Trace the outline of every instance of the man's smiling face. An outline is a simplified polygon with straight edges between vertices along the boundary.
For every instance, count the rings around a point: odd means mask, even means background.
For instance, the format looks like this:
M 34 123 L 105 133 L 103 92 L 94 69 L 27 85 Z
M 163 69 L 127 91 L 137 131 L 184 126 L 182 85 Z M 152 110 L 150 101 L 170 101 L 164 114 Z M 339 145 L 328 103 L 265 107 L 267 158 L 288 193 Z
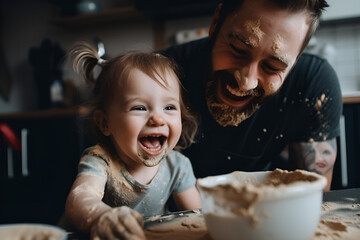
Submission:
M 236 126 L 244 120 L 251 116 L 266 98 L 273 95 L 279 90 L 288 74 L 295 63 L 309 26 L 307 22 L 308 16 L 306 12 L 292 13 L 271 4 L 264 0 L 245 0 L 240 8 L 226 18 L 216 38 L 212 51 L 212 79 L 208 82 L 207 94 L 208 106 L 210 111 L 219 124 L 223 126 Z M 217 22 L 216 18 L 210 29 L 214 29 Z

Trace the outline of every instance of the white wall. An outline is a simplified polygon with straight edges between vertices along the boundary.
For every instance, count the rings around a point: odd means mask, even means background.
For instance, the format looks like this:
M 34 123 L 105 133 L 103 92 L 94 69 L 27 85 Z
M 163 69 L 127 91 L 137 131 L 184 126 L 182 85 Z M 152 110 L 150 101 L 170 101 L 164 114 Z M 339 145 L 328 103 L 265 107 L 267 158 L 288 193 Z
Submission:
M 322 17 L 322 19 L 327 20 L 335 20 L 340 18 L 345 19 L 343 18 L 348 18 L 359 17 L 360 15 L 360 1 L 358 0 L 345 0 L 341 1 L 337 0 L 327 0 L 327 4 L 328 3 L 330 7 L 326 9 Z
M 335 58 L 333 62 L 333 66 L 335 69 L 338 75 L 343 93 L 344 95 L 351 94 L 359 94 L 360 88 L 360 23 L 354 23 L 350 24 L 334 24 L 320 28 L 316 35 L 320 42 L 330 44 L 335 47 Z

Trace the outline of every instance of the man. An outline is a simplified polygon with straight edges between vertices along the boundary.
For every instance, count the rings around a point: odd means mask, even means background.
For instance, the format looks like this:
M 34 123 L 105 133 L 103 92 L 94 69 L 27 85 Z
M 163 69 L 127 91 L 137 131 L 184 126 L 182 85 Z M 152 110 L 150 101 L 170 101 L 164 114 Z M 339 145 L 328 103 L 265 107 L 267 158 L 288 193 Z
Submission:
M 162 53 L 175 59 L 183 72 L 182 82 L 188 93 L 191 107 L 199 116 L 200 129 L 196 143 L 184 152 L 191 160 L 197 177 L 228 173 L 236 170 L 249 171 L 268 170 L 275 166 L 273 162 L 278 159 L 283 149 L 288 149 L 287 168 L 301 168 L 315 172 L 316 154 L 312 154 L 320 142 L 327 142 L 336 149 L 336 138 L 339 134 L 339 120 L 342 109 L 341 92 L 336 74 L 326 60 L 302 52 L 317 27 L 322 10 L 328 6 L 325 0 L 226 0 L 217 7 L 210 28 L 208 38 L 169 48 Z M 316 171 L 329 179 L 325 190 L 329 190 L 336 153 L 327 173 Z

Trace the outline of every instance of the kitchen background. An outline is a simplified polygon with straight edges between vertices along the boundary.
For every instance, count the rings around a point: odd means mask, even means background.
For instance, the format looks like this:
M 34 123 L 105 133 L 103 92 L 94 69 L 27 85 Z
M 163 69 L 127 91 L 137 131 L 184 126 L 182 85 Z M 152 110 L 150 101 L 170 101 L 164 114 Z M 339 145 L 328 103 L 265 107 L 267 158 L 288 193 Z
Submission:
M 0 98 L 0 113 L 26 111 L 38 109 L 38 103 L 36 83 L 33 74 L 32 66 L 29 61 L 29 50 L 34 47 L 39 48 L 44 39 L 50 39 L 53 44 L 58 43 L 63 50 L 68 51 L 74 42 L 81 40 L 91 41 L 95 38 L 99 38 L 104 44 L 108 56 L 115 56 L 126 50 L 154 50 L 156 41 L 161 42 L 158 48 L 168 46 L 173 43 L 174 34 L 178 31 L 188 29 L 195 29 L 207 27 L 211 20 L 211 13 L 215 1 L 204 1 L 208 9 L 207 16 L 185 18 L 186 14 L 170 21 L 152 20 L 144 15 L 151 15 L 131 10 L 136 1 L 122 1 L 109 0 L 97 1 L 99 7 L 106 13 L 83 18 L 75 16 L 61 16 L 62 9 L 61 4 L 55 4 L 60 0 L 17 0 L 13 1 L 7 0 L 2 0 L 1 13 L 1 37 L 0 48 L 2 52 L 2 60 L 7 66 L 9 74 L 1 73 L 1 82 L 5 80 L 10 87 L 6 87 L 6 95 L 8 99 Z M 69 64 L 65 63 L 63 67 L 63 80 L 70 79 L 76 79 Z M 137 1 L 145 5 L 147 1 Z M 64 0 L 63 2 L 77 2 Z M 160 3 L 166 1 L 156 1 Z M 182 1 L 187 3 L 191 1 Z
M 175 0 L 171 1 L 159 0 L 78 0 L 0 0 L 0 133 L 12 133 L 15 140 L 11 143 L 0 134 L 0 222 L 44 222 L 55 224 L 61 215 L 66 195 L 75 176 L 79 157 L 87 143 L 82 134 L 82 126 L 77 117 L 78 112 L 71 107 L 85 100 L 88 92 L 81 80 L 73 72 L 66 53 L 76 41 L 83 40 L 104 45 L 107 58 L 128 50 L 152 50 L 159 49 L 206 35 L 213 11 L 216 5 L 217 0 Z M 318 30 L 306 50 L 313 53 L 326 57 L 335 69 L 339 77 L 344 98 L 344 116 L 341 121 L 342 131 L 338 144 L 340 150 L 335 171 L 333 188 L 343 188 L 360 187 L 360 117 L 360 0 L 328 0 L 331 6 L 325 14 Z
M 114 8 L 118 9 L 135 5 L 135 0 L 127 0 L 123 1 L 107 0 L 97 1 L 100 10 L 109 11 L 110 14 L 87 19 L 60 15 L 62 11 L 60 3 L 70 1 L 52 0 L 34 0 L 30 1 L 22 0 L 2 0 L 1 9 L 1 23 L 0 56 L 2 68 L 0 72 L 2 95 L 0 99 L 0 113 L 26 111 L 38 109 L 38 95 L 32 67 L 28 57 L 30 48 L 39 48 L 44 39 L 48 39 L 61 47 L 64 51 L 68 51 L 72 44 L 79 40 L 91 41 L 95 38 L 99 38 L 104 43 L 106 51 L 109 56 L 116 55 L 126 50 L 140 49 L 147 50 L 169 46 L 175 42 L 177 32 L 180 36 L 182 30 L 195 30 L 192 34 L 196 35 L 196 30 L 204 30 L 201 34 L 206 34 L 206 28 L 210 25 L 212 8 L 216 5 L 216 1 L 191 1 L 194 5 L 198 2 L 206 6 L 206 10 L 196 12 L 191 15 L 190 11 L 186 9 L 184 14 L 173 15 L 163 19 L 152 21 L 141 13 L 110 12 Z M 344 21 L 344 19 L 353 19 L 360 16 L 360 2 L 355 0 L 348 0 L 344 1 L 330 0 L 331 7 L 325 15 L 324 20 L 332 22 L 322 23 L 316 34 L 315 38 L 308 50 L 318 54 L 327 56 L 338 73 L 344 95 L 357 95 L 360 88 L 360 21 Z M 63 65 L 63 80 L 76 79 L 66 61 Z M 185 4 L 189 5 L 189 1 L 172 1 Z M 129 18 L 119 16 L 129 14 Z M 192 16 L 200 13 L 200 17 Z M 75 81 L 77 85 L 82 81 Z M 136 1 L 142 3 L 147 1 Z M 160 3 L 165 1 L 155 1 Z
M 22 0 L 2 0 L 1 9 L 1 23 L 0 56 L 2 68 L 0 73 L 2 94 L 0 101 L 0 113 L 26 111 L 38 109 L 37 88 L 35 82 L 33 70 L 29 60 L 29 49 L 39 47 L 44 39 L 48 39 L 57 44 L 66 52 L 76 40 L 82 40 L 91 41 L 95 38 L 99 38 L 104 43 L 106 51 L 109 56 L 116 55 L 123 51 L 136 49 L 147 50 L 169 46 L 173 44 L 177 33 L 181 34 L 181 30 L 206 30 L 211 21 L 212 7 L 216 5 L 216 1 L 207 1 L 207 9 L 198 12 L 199 17 L 192 17 L 185 8 L 184 15 L 180 14 L 169 16 L 164 20 L 153 21 L 139 13 L 112 13 L 88 19 L 83 18 L 61 17 L 61 0 L 34 0 L 30 1 Z M 330 0 L 331 7 L 324 16 L 324 20 L 332 22 L 322 23 L 316 34 L 316 41 L 312 41 L 313 45 L 309 46 L 309 51 L 327 56 L 338 74 L 344 95 L 357 95 L 360 88 L 360 21 L 343 21 L 360 17 L 360 2 L 353 0 L 340 1 Z M 135 5 L 135 0 L 116 1 L 112 0 L 97 1 L 100 9 L 107 11 Z M 77 79 L 72 73 L 71 67 L 65 62 L 64 66 L 63 79 Z M 181 3 L 188 4 L 191 1 L 173 1 Z M 121 15 L 130 14 L 129 18 L 115 15 Z M 205 2 L 197 0 L 193 4 Z M 142 3 L 147 1 L 136 1 Z

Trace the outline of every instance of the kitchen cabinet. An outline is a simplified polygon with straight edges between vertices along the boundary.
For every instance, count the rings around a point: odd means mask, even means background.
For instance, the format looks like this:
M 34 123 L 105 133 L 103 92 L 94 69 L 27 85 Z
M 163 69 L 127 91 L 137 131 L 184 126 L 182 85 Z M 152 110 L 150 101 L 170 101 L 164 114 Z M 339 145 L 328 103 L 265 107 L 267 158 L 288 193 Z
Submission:
M 118 23 L 131 21 L 132 22 L 140 22 L 152 21 L 153 25 L 154 45 L 154 50 L 163 49 L 165 46 L 165 27 L 163 21 L 156 20 L 152 20 L 142 12 L 136 9 L 135 6 L 126 6 L 122 7 L 103 10 L 99 12 L 93 13 L 85 13 L 72 16 L 63 17 L 59 16 L 55 16 L 51 24 L 61 27 L 69 29 L 81 29 L 92 28 L 95 26 L 102 26 L 107 25 L 116 26 Z
M 55 16 L 52 22 L 55 25 L 61 26 L 69 28 L 90 27 L 95 25 L 112 24 L 116 24 L 117 22 L 136 21 L 144 21 L 149 19 L 143 13 L 139 11 L 133 6 L 126 6 L 122 7 L 103 10 L 95 13 L 84 13 L 71 16 L 61 17 L 63 16 Z
M 359 175 L 360 167 L 360 103 L 349 103 L 343 105 L 343 120 L 344 126 L 342 129 L 343 133 L 338 140 L 338 159 L 336 160 L 334 174 L 333 185 L 333 189 L 348 188 L 360 188 L 360 173 Z M 345 143 L 342 148 L 341 143 Z
M 348 187 L 360 187 L 360 173 L 359 175 L 360 167 L 360 102 L 355 104 L 345 104 L 344 107 L 343 113 L 345 117 L 346 148 L 347 152 L 347 158 L 348 180 Z
M 35 112 L 14 114 L 0 115 L 0 123 L 6 123 L 21 140 L 21 152 L 10 148 L 4 138 L 0 136 L 0 176 L 1 180 L 0 195 L 0 224 L 6 223 L 25 222 L 35 222 L 52 224 L 56 224 L 63 212 L 66 198 L 77 172 L 77 165 L 82 151 L 84 147 L 80 121 L 76 110 L 45 110 Z
M 64 17 L 56 15 L 51 23 L 57 26 L 69 29 L 90 29 L 96 26 L 109 26 L 118 27 L 117 23 L 135 22 L 139 23 L 146 22 L 151 22 L 152 24 L 153 39 L 154 43 L 153 50 L 159 50 L 167 47 L 165 34 L 166 28 L 166 21 L 171 20 L 190 17 L 211 16 L 215 10 L 217 3 L 218 2 L 213 0 L 209 1 L 178 1 L 166 2 L 159 0 L 161 1 L 136 1 L 135 5 L 107 9 L 94 13 L 85 13 L 72 16 L 68 16 Z

